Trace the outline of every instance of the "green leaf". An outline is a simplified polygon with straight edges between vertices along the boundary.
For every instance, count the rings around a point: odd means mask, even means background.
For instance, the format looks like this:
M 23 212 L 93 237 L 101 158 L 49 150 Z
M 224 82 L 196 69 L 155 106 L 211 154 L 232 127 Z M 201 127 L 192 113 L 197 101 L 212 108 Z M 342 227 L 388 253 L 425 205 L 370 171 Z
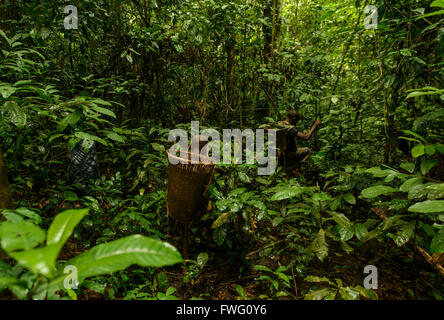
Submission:
M 4 250 L 8 252 L 19 250 L 27 250 L 31 249 L 44 242 L 45 238 L 45 231 L 41 229 L 37 226 L 32 223 L 27 221 L 17 223 L 5 222 L 0 225 L 0 233 L 1 245 Z
M 322 277 L 310 275 L 303 279 L 308 282 L 312 282 L 316 283 L 323 282 L 328 282 L 330 284 L 334 284 L 326 277 Z
M 401 246 L 405 245 L 410 239 L 413 236 L 415 227 L 415 223 L 413 220 L 412 222 L 405 224 L 401 226 L 396 234 L 393 239 L 396 245 L 400 247 Z
M 435 146 L 431 145 L 426 145 L 425 147 L 425 151 L 428 155 L 432 156 L 436 153 L 436 149 Z
M 433 160 L 423 160 L 421 163 L 420 168 L 423 175 L 426 175 L 438 162 L 439 161 L 435 159 Z
M 355 286 L 354 288 L 359 291 L 360 295 L 366 298 L 371 299 L 377 299 L 377 295 L 374 291 L 370 290 L 358 285 L 359 286 Z
M 309 293 L 304 296 L 304 300 L 321 300 L 325 298 L 330 295 L 332 295 L 336 293 L 336 289 L 324 288 L 322 289 L 314 290 L 310 290 Z
M 361 197 L 369 199 L 377 197 L 381 195 L 387 195 L 397 191 L 398 190 L 391 187 L 383 185 L 378 185 L 376 186 L 370 187 L 362 191 L 361 193 Z
M 437 0 L 433 1 L 430 5 L 430 7 L 439 7 L 444 8 L 444 0 Z
M 19 128 L 23 128 L 26 124 L 27 120 L 27 116 L 26 114 L 18 104 L 12 101 L 6 101 L 4 105 L 2 110 L 2 114 L 4 118 L 8 119 L 15 125 Z
M 416 178 L 412 178 L 403 183 L 400 187 L 400 191 L 405 192 L 409 192 L 414 186 L 422 184 L 423 180 L 421 177 L 414 177 Z
M 363 224 L 355 224 L 355 234 L 359 241 L 360 240 L 361 240 L 368 232 L 367 226 Z
M 438 11 L 437 11 L 423 15 L 417 18 L 416 20 L 433 16 L 440 15 L 444 14 L 444 10 L 440 10 Z
M 116 118 L 116 116 L 114 112 L 108 109 L 101 107 L 97 106 L 93 106 L 90 108 L 98 112 L 114 118 Z
M 38 224 L 42 223 L 42 218 L 36 213 L 27 208 L 21 207 L 17 209 L 16 208 L 15 212 L 22 216 L 30 219 L 34 224 Z
M 82 140 L 89 141 L 95 141 L 100 143 L 106 146 L 108 145 L 106 141 L 101 138 L 97 137 L 98 136 L 93 135 L 83 132 L 76 132 L 74 136 Z
M 17 88 L 9 86 L 0 86 L 0 92 L 1 96 L 5 99 L 7 99 L 13 94 L 17 91 Z
M 0 292 L 5 289 L 10 285 L 16 284 L 16 283 L 20 281 L 19 279 L 9 276 L 0 276 Z
M 356 289 L 351 287 L 341 287 L 340 289 L 339 287 L 339 292 L 343 300 L 359 300 L 360 294 L 359 290 Z
M 427 188 L 428 185 L 431 185 L 429 184 L 417 184 L 411 188 L 408 195 L 408 199 L 411 200 L 421 198 L 426 195 L 429 191 Z
M 216 229 L 218 227 L 222 225 L 228 221 L 229 221 L 230 215 L 231 217 L 231 212 L 227 212 L 220 215 L 214 222 L 211 227 L 212 229 Z
M 259 271 L 272 272 L 270 273 L 274 272 L 269 268 L 265 266 L 261 265 L 256 265 L 252 268 L 255 270 Z
M 415 168 L 415 164 L 410 162 L 405 162 L 407 163 L 403 163 L 399 166 L 402 168 L 406 170 L 407 172 L 412 173 L 414 172 Z
M 282 223 L 284 220 L 284 218 L 282 217 L 275 217 L 272 222 L 272 226 L 275 227 Z
M 134 235 L 107 243 L 101 244 L 69 261 L 65 264 L 76 266 L 78 271 L 79 280 L 94 276 L 105 274 L 109 274 L 126 268 L 134 264 L 144 267 L 150 266 L 153 267 L 160 267 L 167 266 L 182 262 L 182 258 L 178 250 L 168 243 L 138 235 Z
M 320 229 L 318 233 L 319 234 L 316 234 L 314 239 L 312 243 L 308 249 L 309 254 L 314 253 L 318 258 L 321 262 L 328 256 L 328 246 L 325 237 L 325 233 L 323 229 Z
M 355 205 L 356 203 L 356 198 L 352 195 L 354 194 L 348 193 L 347 193 L 343 195 L 343 199 L 348 203 L 352 205 Z
M 411 50 L 407 49 L 401 49 L 400 51 L 401 55 L 406 56 L 410 56 L 408 57 L 412 56 L 412 54 Z
M 251 183 L 251 179 L 250 178 L 247 174 L 243 172 L 239 172 L 238 175 L 240 181 L 244 183 Z
M 163 152 L 165 151 L 165 147 L 163 145 L 156 143 L 151 143 L 152 148 L 156 151 L 159 152 Z
M 61 213 L 57 215 L 51 224 L 48 231 L 47 236 L 47 245 L 57 244 L 61 248 L 71 235 L 74 229 L 77 225 L 88 213 L 90 209 L 79 209 L 77 210 L 68 210 Z
M 421 213 L 435 213 L 444 212 L 444 200 L 425 200 L 427 201 L 417 203 L 409 207 L 408 211 L 412 212 Z
M 425 143 L 426 143 L 426 140 L 420 135 L 415 132 L 414 132 L 410 130 L 401 130 L 405 133 L 413 136 Z
M 272 197 L 271 200 L 274 201 L 279 201 L 287 199 L 296 197 L 303 193 L 303 188 L 295 186 L 293 187 L 285 188 L 285 189 L 277 191 Z
M 324 193 L 315 193 L 314 195 L 313 193 L 312 200 L 315 201 L 325 201 L 332 200 L 332 199 L 328 194 Z
M 203 252 L 199 254 L 197 258 L 197 264 L 201 270 L 204 266 L 205 266 L 209 258 L 208 253 L 204 252 Z
M 420 144 L 412 148 L 411 152 L 413 157 L 416 158 L 417 158 L 425 154 L 425 149 L 424 145 Z
M 431 242 L 430 247 L 430 253 L 434 254 L 439 253 L 444 253 L 444 228 L 443 228 L 438 231 L 438 232 L 434 237 Z
M 17 260 L 19 264 L 29 269 L 38 274 L 42 274 L 46 276 L 50 276 L 55 268 L 55 263 L 57 256 L 59 252 L 59 245 L 51 245 L 40 248 L 17 252 L 12 252 L 8 254 L 16 260 Z
M 66 190 L 68 191 L 64 191 L 64 200 L 67 201 L 76 201 L 80 199 L 78 197 L 77 194 L 72 191 Z
M 113 132 L 108 132 L 107 135 L 108 138 L 115 141 L 122 143 L 126 142 L 125 141 L 125 137 Z

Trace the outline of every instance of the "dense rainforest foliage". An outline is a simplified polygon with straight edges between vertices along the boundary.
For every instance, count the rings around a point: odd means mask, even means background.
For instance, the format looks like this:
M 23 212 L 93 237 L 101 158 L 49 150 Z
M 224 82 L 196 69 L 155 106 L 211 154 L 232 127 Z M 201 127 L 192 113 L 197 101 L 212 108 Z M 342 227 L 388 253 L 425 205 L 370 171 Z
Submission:
M 444 299 L 444 125 L 444 0 L 124 0 L 42 1 L 3 0 L 0 4 L 0 203 L 0 299 L 367 299 Z M 280 165 L 272 176 L 257 175 L 258 164 L 218 164 L 209 191 L 209 203 L 205 215 L 191 225 L 187 257 L 181 255 L 181 231 L 168 224 L 167 203 L 169 131 L 176 128 L 190 129 L 190 121 L 199 121 L 202 128 L 213 128 L 221 132 L 226 128 L 255 129 L 284 120 L 288 109 L 297 109 L 304 116 L 297 128 L 306 133 L 317 118 L 323 121 L 311 140 L 297 142 L 312 149 L 311 157 L 296 174 L 288 174 Z M 79 186 L 68 180 L 70 152 L 81 140 L 84 147 L 96 146 L 100 176 Z M 366 266 L 377 267 L 378 284 L 370 290 L 364 283 Z M 72 276 L 79 276 L 67 286 L 67 275 Z

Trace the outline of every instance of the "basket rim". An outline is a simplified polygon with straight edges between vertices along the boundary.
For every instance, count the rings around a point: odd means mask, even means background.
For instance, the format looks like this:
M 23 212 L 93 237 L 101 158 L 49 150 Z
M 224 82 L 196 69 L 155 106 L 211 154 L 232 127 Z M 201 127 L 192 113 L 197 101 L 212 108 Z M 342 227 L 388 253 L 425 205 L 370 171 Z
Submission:
M 187 158 L 178 157 L 178 156 L 169 153 L 169 151 L 166 151 L 167 156 L 178 160 L 184 160 L 188 162 L 186 163 L 179 162 L 179 164 L 187 165 L 188 164 L 210 165 L 214 165 L 216 164 L 213 159 L 213 158 L 206 156 L 205 156 L 188 151 L 184 152 L 187 154 Z M 198 155 L 199 159 L 197 162 L 190 157 L 190 156 L 194 155 Z M 207 161 L 201 161 L 202 158 Z

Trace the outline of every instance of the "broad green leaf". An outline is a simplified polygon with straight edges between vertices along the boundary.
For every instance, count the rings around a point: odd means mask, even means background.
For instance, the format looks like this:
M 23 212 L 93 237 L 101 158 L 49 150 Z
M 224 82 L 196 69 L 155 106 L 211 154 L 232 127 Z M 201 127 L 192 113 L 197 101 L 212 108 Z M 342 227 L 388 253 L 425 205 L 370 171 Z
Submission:
M 407 163 L 403 163 L 399 166 L 402 168 L 406 170 L 407 172 L 412 173 L 414 172 L 415 168 L 415 164 L 410 162 L 405 162 Z
M 8 287 L 8 286 L 16 283 L 19 282 L 19 279 L 9 276 L 0 276 L 0 292 Z
M 397 246 L 402 246 L 406 244 L 410 239 L 413 236 L 415 227 L 415 223 L 413 220 L 412 222 L 405 224 L 401 226 L 396 234 L 393 239 Z
M 16 260 L 17 260 L 19 264 L 29 269 L 38 274 L 42 274 L 46 276 L 50 276 L 55 268 L 55 263 L 57 256 L 59 252 L 59 245 L 49 245 L 51 246 L 40 247 L 42 248 L 33 249 L 25 251 L 13 252 L 8 254 Z
M 343 195 L 343 199 L 348 203 L 352 205 L 355 205 L 356 203 L 356 198 L 352 195 L 354 194 L 348 193 L 347 193 Z
M 208 253 L 204 252 L 203 252 L 199 254 L 197 258 L 197 264 L 201 270 L 204 266 L 205 266 L 209 258 Z
M 444 8 L 444 0 L 437 0 L 433 1 L 430 5 L 430 7 L 439 7 Z
M 343 241 L 347 241 L 351 239 L 354 235 L 354 230 L 353 226 L 347 227 L 346 227 L 342 225 L 337 225 L 336 229 L 337 229 L 339 235 L 341 240 Z
M 8 119 L 15 125 L 19 128 L 23 128 L 26 125 L 27 121 L 27 116 L 26 114 L 18 104 L 12 101 L 6 101 L 4 105 L 2 110 L 2 114 L 4 118 Z
M 409 207 L 408 211 L 412 212 L 423 213 L 435 213 L 444 212 L 444 200 L 425 200 L 427 201 L 417 203 Z
M 270 273 L 274 272 L 269 268 L 265 266 L 261 265 L 255 265 L 253 268 L 254 270 L 261 271 L 272 272 Z
M 71 235 L 74 229 L 77 225 L 88 213 L 90 209 L 79 209 L 77 210 L 68 210 L 61 213 L 56 216 L 50 226 L 48 230 L 47 237 L 47 245 L 57 244 L 61 248 Z
M 438 162 L 439 161 L 435 159 L 433 160 L 423 160 L 421 163 L 420 168 L 423 175 L 426 175 Z
M 439 15 L 444 15 L 444 10 L 439 10 L 437 11 L 423 15 L 417 18 L 416 20 L 424 18 L 428 18 L 429 17 Z M 433 93 L 428 93 L 431 94 Z
M 343 300 L 359 300 L 360 294 L 359 290 L 356 289 L 351 287 L 341 287 L 340 289 L 339 287 L 339 292 Z
M 315 193 L 314 195 L 313 193 L 312 200 L 315 201 L 325 201 L 332 200 L 332 199 L 328 194 L 324 193 Z
M 414 186 L 422 184 L 423 180 L 421 177 L 414 177 L 416 178 L 412 178 L 403 183 L 400 187 L 400 190 L 403 192 L 409 192 Z
M 328 256 L 328 246 L 325 237 L 325 233 L 323 229 L 320 229 L 318 233 L 319 234 L 316 234 L 314 239 L 312 243 L 308 249 L 309 253 L 315 253 L 318 258 L 321 262 Z
M 108 116 L 110 116 L 114 118 L 116 118 L 116 116 L 114 112 L 108 109 L 102 107 L 96 106 L 92 106 L 91 108 L 96 111 L 100 113 L 104 114 Z
M 61 131 L 65 130 L 65 129 L 68 125 L 72 126 L 76 125 L 79 120 L 80 120 L 82 116 L 82 112 L 81 110 L 77 110 L 71 113 L 60 121 L 58 125 L 58 130 Z M 53 139 L 52 136 L 51 139 Z
M 272 222 L 273 227 L 275 227 L 282 223 L 284 220 L 284 218 L 282 217 L 275 217 Z
M 93 276 L 108 274 L 125 269 L 134 264 L 144 267 L 150 266 L 153 267 L 160 267 L 167 266 L 182 262 L 182 258 L 178 250 L 168 243 L 138 235 L 134 235 L 107 243 L 101 244 L 69 261 L 65 264 L 77 267 L 79 279 L 84 279 Z
M 289 187 L 282 190 L 277 191 L 272 197 L 271 200 L 274 201 L 278 201 L 296 197 L 303 193 L 303 188 L 296 186 L 292 187 Z
M 125 141 L 125 137 L 113 132 L 108 132 L 107 135 L 108 138 L 115 141 L 122 143 L 126 142 Z
M 430 253 L 434 254 L 439 253 L 444 253 L 444 228 L 443 228 L 438 231 L 438 232 L 434 237 L 431 242 L 430 247 Z
M 355 224 L 355 234 L 359 241 L 360 240 L 368 233 L 368 231 L 367 226 L 363 224 Z
M 35 224 L 41 224 L 42 222 L 42 217 L 33 211 L 27 208 L 21 207 L 17 209 L 16 208 L 15 212 L 24 217 L 29 218 L 29 220 Z
M 365 171 L 366 173 L 370 173 L 371 174 L 375 177 L 382 178 L 380 177 L 385 177 L 393 173 L 395 171 L 391 170 L 385 169 L 384 170 L 377 166 L 378 167 L 373 167 L 366 170 Z
M 17 91 L 17 88 L 16 88 L 9 86 L 0 86 L 0 92 L 1 96 L 5 99 L 7 99 L 13 94 Z
M 413 136 L 425 143 L 426 143 L 426 140 L 420 135 L 415 132 L 414 132 L 410 130 L 401 130 L 405 133 Z
M 377 197 L 381 195 L 387 195 L 395 192 L 398 190 L 391 187 L 383 185 L 379 185 L 371 187 L 365 189 L 361 192 L 361 196 L 364 198 L 371 199 Z
M 83 132 L 76 132 L 74 136 L 82 140 L 91 141 L 95 141 L 100 143 L 106 146 L 108 145 L 106 141 L 101 138 L 97 137 L 98 136 L 93 135 Z
M 430 95 L 434 95 L 438 93 L 434 91 L 414 91 L 416 92 L 412 92 L 405 98 L 408 99 L 416 97 Z
M 310 290 L 309 293 L 304 296 L 304 300 L 321 300 L 325 298 L 330 295 L 332 295 L 336 293 L 336 289 L 324 288 L 323 289 L 315 290 Z
M 428 192 L 427 199 L 430 200 L 435 200 L 439 199 L 444 198 L 444 183 L 439 184 L 435 183 L 431 184 L 425 188 Z
M 435 146 L 431 145 L 426 145 L 425 147 L 425 151 L 428 155 L 432 156 L 436 153 L 436 149 Z
M 9 222 L 5 222 L 0 225 L 0 233 L 1 245 L 4 250 L 8 252 L 19 250 L 29 250 L 44 242 L 45 238 L 45 231 L 41 229 L 37 226 L 32 223 L 27 221 L 15 223 Z
M 67 201 L 78 201 L 79 199 L 77 195 L 77 194 L 72 191 L 66 190 L 68 191 L 64 191 L 64 200 Z
M 330 284 L 334 284 L 326 277 L 322 277 L 310 275 L 303 279 L 308 282 L 312 282 L 316 283 L 323 282 L 328 282 Z
M 156 143 L 151 143 L 152 148 L 156 151 L 159 152 L 163 152 L 165 151 L 165 147 L 163 145 Z
M 425 154 L 425 149 L 424 145 L 420 144 L 412 148 L 411 152 L 413 157 L 416 158 L 417 158 Z
M 244 183 L 251 183 L 251 179 L 250 178 L 247 174 L 243 172 L 239 172 L 238 175 L 240 181 Z
M 214 229 L 222 225 L 228 221 L 229 221 L 230 215 L 231 217 L 231 212 L 226 212 L 228 213 L 224 213 L 219 216 L 212 225 L 212 227 L 210 228 Z
M 364 287 L 357 285 L 359 286 L 355 286 L 354 289 L 358 290 L 361 296 L 366 298 L 373 299 L 377 299 L 378 297 L 376 293 L 372 290 L 366 289 Z
M 418 184 L 412 187 L 409 192 L 408 197 L 409 200 L 418 199 L 424 197 L 430 190 L 427 189 L 427 187 L 431 184 L 429 183 L 425 184 Z

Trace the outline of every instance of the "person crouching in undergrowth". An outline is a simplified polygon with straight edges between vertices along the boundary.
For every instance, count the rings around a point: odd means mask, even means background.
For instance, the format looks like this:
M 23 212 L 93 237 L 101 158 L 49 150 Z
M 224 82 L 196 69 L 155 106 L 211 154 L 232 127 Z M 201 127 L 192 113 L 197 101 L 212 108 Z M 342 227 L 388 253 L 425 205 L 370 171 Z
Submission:
M 314 124 L 311 129 L 308 133 L 304 133 L 298 130 L 297 125 L 298 121 L 302 118 L 301 114 L 296 110 L 289 110 L 287 113 L 287 117 L 285 121 L 280 122 L 285 125 L 290 125 L 293 127 L 287 131 L 286 136 L 285 161 L 287 170 L 292 170 L 298 167 L 302 163 L 308 160 L 311 154 L 311 149 L 304 147 L 298 147 L 296 139 L 309 140 L 312 136 L 316 129 L 322 122 L 321 120 L 317 120 Z

